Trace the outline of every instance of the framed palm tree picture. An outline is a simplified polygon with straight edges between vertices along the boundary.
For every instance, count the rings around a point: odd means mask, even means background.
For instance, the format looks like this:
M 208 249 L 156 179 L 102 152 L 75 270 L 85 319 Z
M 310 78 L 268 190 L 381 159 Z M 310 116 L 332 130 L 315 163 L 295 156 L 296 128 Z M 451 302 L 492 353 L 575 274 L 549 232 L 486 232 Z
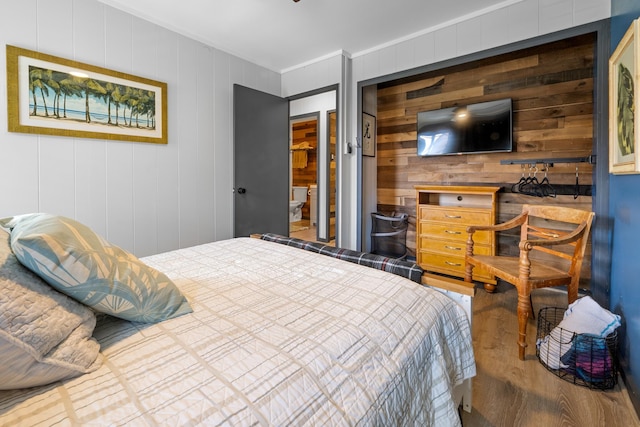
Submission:
M 160 82 L 13 46 L 6 45 L 7 59 L 8 131 L 73 137 L 167 144 L 167 84 Z

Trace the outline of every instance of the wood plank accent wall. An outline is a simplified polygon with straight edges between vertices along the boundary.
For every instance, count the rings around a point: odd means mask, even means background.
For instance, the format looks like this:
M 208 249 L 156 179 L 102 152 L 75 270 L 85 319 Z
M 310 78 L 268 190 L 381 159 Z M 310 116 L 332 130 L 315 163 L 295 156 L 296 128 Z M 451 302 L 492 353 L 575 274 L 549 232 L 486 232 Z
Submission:
M 317 159 L 318 137 L 318 121 L 315 119 L 293 123 L 292 128 L 292 145 L 296 145 L 306 141 L 312 149 L 307 150 L 307 167 L 303 168 L 293 168 L 292 180 L 293 186 L 305 186 L 309 187 L 310 184 L 316 184 L 318 163 Z M 310 202 L 308 194 L 307 200 L 302 209 L 302 215 L 303 219 L 310 219 Z
M 458 185 L 498 185 L 504 187 L 498 198 L 497 221 L 502 222 L 518 214 L 523 203 L 563 205 L 592 210 L 591 191 L 593 167 L 590 163 L 556 163 L 546 171 L 549 182 L 564 195 L 540 198 L 511 192 L 512 185 L 518 181 L 524 172 L 526 177 L 536 169 L 517 165 L 502 165 L 500 160 L 590 156 L 593 149 L 594 58 L 596 34 L 589 34 L 393 81 L 377 85 L 377 190 L 378 210 L 382 212 L 407 212 L 411 218 L 407 241 L 410 250 L 415 250 L 415 185 L 445 184 Z M 416 156 L 416 116 L 418 112 L 494 100 L 513 98 L 514 153 L 472 154 L 455 156 L 421 157 Z M 518 235 L 500 235 L 498 239 L 498 254 L 517 254 Z M 591 268 L 590 249 L 584 262 L 583 275 L 588 285 Z M 538 165 L 537 178 L 544 178 L 543 165 Z M 576 199 L 572 193 L 577 187 L 580 194 Z

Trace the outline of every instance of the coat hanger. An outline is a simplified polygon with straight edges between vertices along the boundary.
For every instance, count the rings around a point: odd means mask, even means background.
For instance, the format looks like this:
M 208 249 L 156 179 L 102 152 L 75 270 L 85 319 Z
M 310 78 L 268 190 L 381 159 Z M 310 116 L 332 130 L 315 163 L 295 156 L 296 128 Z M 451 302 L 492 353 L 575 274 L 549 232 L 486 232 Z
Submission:
M 542 193 L 544 197 L 554 197 L 554 199 L 557 195 L 557 192 L 553 186 L 551 184 L 548 178 L 547 173 L 549 168 L 549 164 L 545 162 L 544 169 L 544 177 L 540 183 L 540 188 Z
M 519 192 L 519 187 L 526 182 L 525 175 L 525 164 L 522 164 L 521 167 L 522 174 L 520 180 L 512 185 L 511 187 L 511 191 L 514 192 Z
M 511 190 L 515 193 L 519 193 L 536 197 L 557 197 L 557 190 L 552 186 L 548 177 L 549 163 L 544 163 L 544 178 L 540 181 L 538 180 L 537 175 L 539 169 L 536 163 L 532 164 L 526 164 L 528 171 L 528 176 L 525 177 L 525 164 L 522 164 L 522 173 L 519 181 L 512 185 Z
M 520 189 L 521 193 L 532 196 L 542 197 L 540 190 L 540 183 L 537 178 L 536 175 L 538 171 L 538 168 L 536 164 L 532 164 L 530 167 L 530 175 L 526 178 L 525 183 L 521 184 Z

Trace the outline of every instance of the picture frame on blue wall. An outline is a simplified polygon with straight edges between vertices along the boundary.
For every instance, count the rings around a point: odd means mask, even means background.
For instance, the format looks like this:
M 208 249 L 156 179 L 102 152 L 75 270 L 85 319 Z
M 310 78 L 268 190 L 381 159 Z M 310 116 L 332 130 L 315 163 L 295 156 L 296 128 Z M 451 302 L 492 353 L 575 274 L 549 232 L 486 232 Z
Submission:
M 640 55 L 640 20 L 636 19 L 632 23 L 613 53 L 609 60 L 609 171 L 613 174 L 629 174 L 640 173 L 640 165 L 638 161 L 638 155 L 640 136 L 640 95 L 639 91 Z
M 168 142 L 167 119 L 167 84 L 162 82 L 14 46 L 6 45 L 7 72 L 8 130 L 13 132 L 83 138 L 164 144 Z

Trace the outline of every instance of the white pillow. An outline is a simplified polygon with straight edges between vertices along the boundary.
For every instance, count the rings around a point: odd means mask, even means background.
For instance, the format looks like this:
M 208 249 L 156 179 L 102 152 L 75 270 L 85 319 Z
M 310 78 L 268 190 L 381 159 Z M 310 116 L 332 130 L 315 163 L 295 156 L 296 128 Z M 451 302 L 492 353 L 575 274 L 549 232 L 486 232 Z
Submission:
M 0 229 L 0 353 L 1 357 L 0 370 L 0 388 L 5 390 L 38 386 L 90 372 L 99 368 L 102 363 L 99 344 L 91 337 L 96 321 L 95 315 L 91 310 L 53 289 L 22 265 L 11 251 L 9 244 L 9 236 L 5 231 Z
M 11 247 L 21 263 L 59 291 L 97 311 L 127 320 L 152 323 L 157 322 L 192 312 L 190 305 L 182 293 L 166 275 L 148 266 L 132 254 L 107 241 L 86 226 L 72 219 L 44 213 L 35 213 L 0 219 L 0 225 L 11 228 Z

